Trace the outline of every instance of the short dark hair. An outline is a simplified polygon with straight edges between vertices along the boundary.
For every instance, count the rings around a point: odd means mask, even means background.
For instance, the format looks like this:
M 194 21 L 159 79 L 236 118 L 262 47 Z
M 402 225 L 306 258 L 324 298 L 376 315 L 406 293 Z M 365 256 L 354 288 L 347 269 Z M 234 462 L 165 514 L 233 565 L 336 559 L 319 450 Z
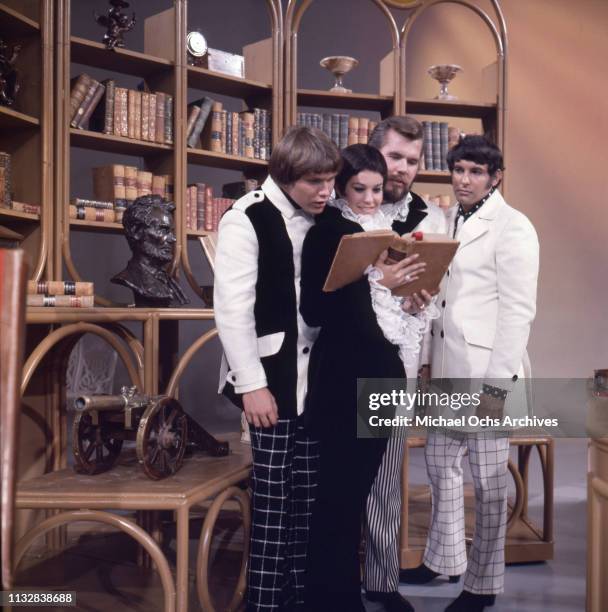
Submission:
M 385 159 L 378 149 L 369 145 L 363 144 L 356 144 L 345 147 L 342 151 L 342 167 L 335 180 L 336 191 L 340 196 L 344 195 L 345 189 L 350 178 L 365 170 L 379 173 L 385 182 L 387 175 L 387 167 Z
M 384 144 L 386 136 L 389 130 L 392 130 L 410 141 L 423 140 L 424 134 L 422 124 L 414 118 L 409 116 L 391 116 L 379 122 L 372 132 L 368 141 L 368 144 L 378 149 L 380 149 Z
M 269 174 L 278 184 L 287 185 L 293 183 L 309 173 L 338 173 L 341 164 L 340 154 L 336 146 L 324 132 L 316 128 L 304 127 L 294 127 L 289 129 L 273 150 L 269 163 Z
M 482 165 L 487 165 L 488 169 L 488 173 L 492 176 L 499 170 L 504 170 L 503 157 L 499 147 L 484 136 L 476 135 L 466 135 L 461 137 L 458 143 L 448 152 L 447 159 L 448 168 L 452 173 L 455 163 L 462 160 L 473 162 Z
M 127 208 L 123 215 L 122 221 L 128 243 L 132 250 L 136 248 L 141 238 L 140 230 L 150 225 L 151 221 L 152 212 L 157 209 L 164 213 L 171 215 L 175 209 L 174 203 L 164 200 L 161 196 L 155 194 L 137 197 Z

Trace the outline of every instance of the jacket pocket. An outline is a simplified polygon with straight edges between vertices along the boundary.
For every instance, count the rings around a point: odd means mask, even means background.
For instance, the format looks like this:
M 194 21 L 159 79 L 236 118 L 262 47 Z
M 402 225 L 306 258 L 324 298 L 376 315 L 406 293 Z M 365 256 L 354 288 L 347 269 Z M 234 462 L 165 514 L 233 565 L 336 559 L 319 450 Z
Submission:
M 285 332 L 277 332 L 263 336 L 257 338 L 258 346 L 258 352 L 260 357 L 267 357 L 275 354 L 279 352 L 283 344 L 285 336 Z
M 495 329 L 485 327 L 474 322 L 465 321 L 463 324 L 463 333 L 465 340 L 468 344 L 479 346 L 490 349 L 493 348 L 495 336 Z

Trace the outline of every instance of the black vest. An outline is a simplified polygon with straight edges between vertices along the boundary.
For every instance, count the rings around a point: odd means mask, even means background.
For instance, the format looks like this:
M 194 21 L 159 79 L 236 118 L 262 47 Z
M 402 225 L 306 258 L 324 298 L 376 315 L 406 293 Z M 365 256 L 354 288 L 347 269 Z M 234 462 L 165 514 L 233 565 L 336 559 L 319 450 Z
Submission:
M 260 358 L 266 374 L 269 389 L 277 402 L 279 418 L 295 418 L 297 414 L 297 308 L 294 275 L 293 248 L 281 213 L 266 196 L 265 198 L 248 206 L 244 211 L 252 223 L 258 242 L 258 276 L 255 291 L 254 318 L 258 337 L 278 332 L 284 332 L 285 336 L 280 350 L 274 355 Z M 242 396 L 234 392 L 234 388 L 228 381 L 223 392 L 238 406 L 242 409 Z

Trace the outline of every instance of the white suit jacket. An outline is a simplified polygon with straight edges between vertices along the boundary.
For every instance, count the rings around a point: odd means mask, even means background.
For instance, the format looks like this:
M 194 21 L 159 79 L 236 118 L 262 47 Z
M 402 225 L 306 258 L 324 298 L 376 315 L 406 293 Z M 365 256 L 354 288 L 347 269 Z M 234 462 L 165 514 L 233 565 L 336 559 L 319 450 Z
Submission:
M 468 378 L 485 379 L 492 385 L 500 378 L 500 386 L 514 391 L 513 385 L 507 384 L 530 372 L 526 350 L 530 329 L 536 310 L 536 297 L 539 262 L 539 246 L 536 231 L 527 217 L 507 204 L 499 192 L 495 191 L 479 210 L 464 223 L 460 220 L 456 237 L 460 242 L 457 252 L 441 284 L 438 301 L 441 317 L 433 322 L 431 372 L 432 378 Z M 448 212 L 448 229 L 452 237 L 457 207 Z

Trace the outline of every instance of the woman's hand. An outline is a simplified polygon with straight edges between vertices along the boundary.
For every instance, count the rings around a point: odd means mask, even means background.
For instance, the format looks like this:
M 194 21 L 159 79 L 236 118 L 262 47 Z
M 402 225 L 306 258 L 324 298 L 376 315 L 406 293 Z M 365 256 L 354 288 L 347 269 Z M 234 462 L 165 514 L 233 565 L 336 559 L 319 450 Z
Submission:
M 274 396 L 267 387 L 265 387 L 249 392 L 243 393 L 242 399 L 244 412 L 248 423 L 257 427 L 262 427 L 266 428 L 276 425 L 278 420 L 278 408 Z
M 380 255 L 373 266 L 382 271 L 384 277 L 377 282 L 385 287 L 392 290 L 396 287 L 410 283 L 418 279 L 420 274 L 427 268 L 424 262 L 413 263 L 418 259 L 419 255 L 415 254 L 405 258 L 399 262 L 394 264 L 386 264 L 385 261 L 388 255 L 388 251 L 384 250 Z
M 420 313 L 432 302 L 432 295 L 425 290 L 421 290 L 420 294 L 415 293 L 405 298 L 402 305 L 402 310 L 408 314 L 413 315 Z

